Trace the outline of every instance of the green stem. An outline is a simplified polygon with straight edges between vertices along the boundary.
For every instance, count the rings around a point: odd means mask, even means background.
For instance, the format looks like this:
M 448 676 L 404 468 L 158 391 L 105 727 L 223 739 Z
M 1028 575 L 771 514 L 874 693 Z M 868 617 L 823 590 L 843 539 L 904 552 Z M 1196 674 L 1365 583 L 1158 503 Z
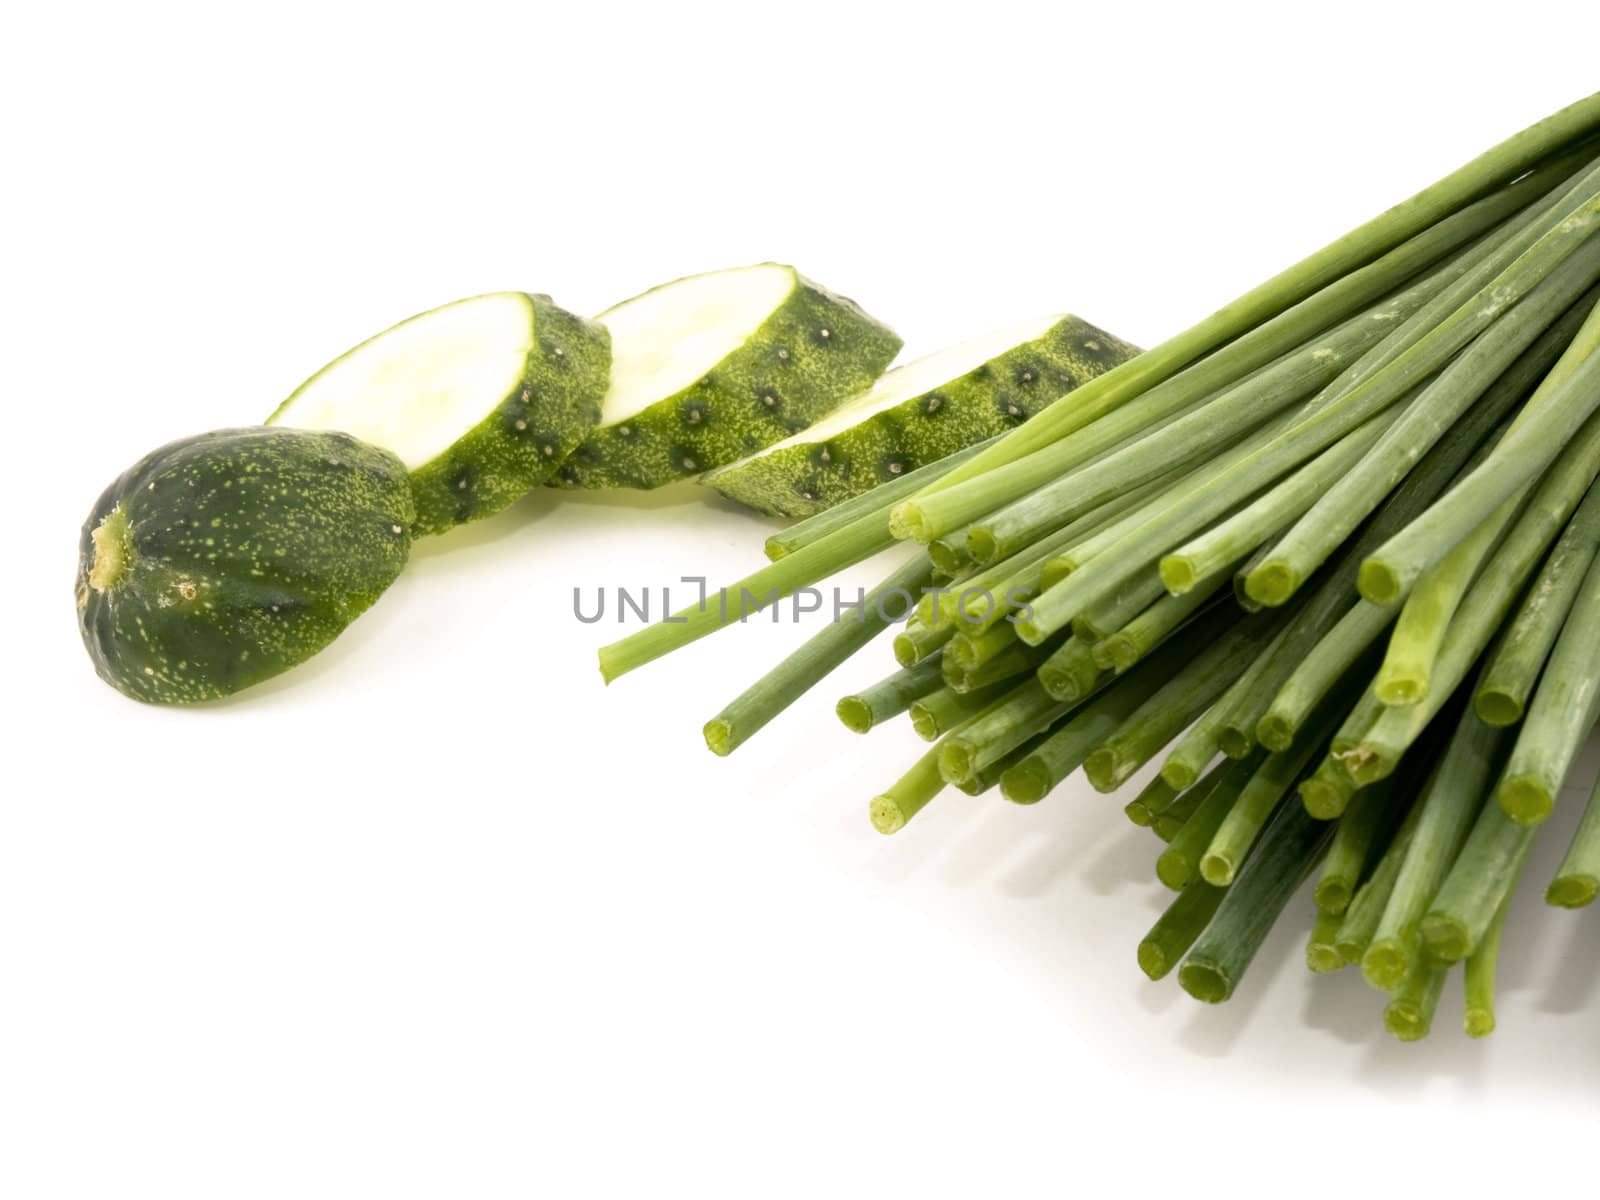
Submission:
M 1179 335 L 1078 388 L 1070 405 L 1052 406 L 940 481 L 945 487 L 1016 460 L 1121 407 L 1197 360 L 1206 360 L 1191 374 L 1194 396 L 1206 394 L 1265 363 L 1381 295 L 1447 251 L 1432 246 L 1422 252 L 1423 263 L 1384 264 L 1383 256 L 1445 221 L 1453 213 L 1590 136 L 1600 124 L 1600 93 L 1570 106 L 1501 143 L 1449 175 L 1254 288 Z M 1540 195 L 1552 183 L 1539 181 L 1532 194 Z M 1503 213 L 1479 228 L 1499 223 Z
M 938 769 L 939 748 L 936 746 L 919 758 L 909 771 L 882 793 L 869 803 L 869 816 L 873 827 L 883 834 L 892 834 L 901 829 L 943 790 L 946 784 Z
M 986 708 L 1014 685 L 1013 681 L 1001 680 L 976 690 L 960 692 L 946 686 L 910 704 L 909 712 L 914 731 L 925 741 L 935 741 L 977 713 Z
M 907 711 L 913 703 L 943 688 L 940 662 L 935 656 L 901 669 L 858 692 L 841 698 L 836 705 L 836 714 L 848 730 L 863 734 Z
M 1139 945 L 1137 955 L 1140 968 L 1153 981 L 1162 979 L 1178 964 L 1211 922 L 1227 891 L 1197 880 L 1182 891 L 1166 909 Z
M 743 623 L 749 615 L 878 553 L 894 542 L 880 518 L 870 513 L 799 548 L 697 604 L 598 650 L 602 674 L 607 684 L 622 675 L 731 624 Z
M 1335 943 L 1341 921 L 1339 915 L 1319 908 L 1306 946 L 1305 956 L 1308 969 L 1314 973 L 1322 974 L 1335 972 L 1348 965 L 1339 954 Z
M 1600 561 L 1592 563 L 1546 664 L 1497 793 L 1500 808 L 1520 824 L 1534 824 L 1545 820 L 1578 752 L 1600 715 Z
M 1180 793 L 1158 776 L 1144 787 L 1136 797 L 1125 806 L 1124 813 L 1134 825 L 1150 828 L 1158 814 L 1166 811 Z
M 1090 644 L 1075 638 L 1069 638 L 1040 665 L 1037 672 L 1040 683 L 1053 698 L 1062 701 L 1072 701 L 1087 695 L 1094 689 L 1102 673 L 1094 658 Z
M 1546 893 L 1546 903 L 1564 908 L 1580 908 L 1591 904 L 1600 890 L 1600 779 L 1597 779 L 1581 820 L 1562 862 Z
M 1300 782 L 1297 790 L 1308 813 L 1318 819 L 1337 820 L 1344 814 L 1358 792 L 1348 774 L 1330 754 L 1310 776 Z
M 1179 795 L 1173 803 L 1155 817 L 1152 823 L 1152 830 L 1165 843 L 1170 844 L 1188 825 L 1195 816 L 1203 798 L 1192 789 Z
M 1580 590 L 1580 586 L 1600 550 L 1600 488 L 1592 487 L 1546 560 L 1517 614 L 1503 636 L 1476 695 L 1475 708 L 1481 720 L 1494 725 L 1512 725 L 1524 719 L 1527 700 Z
M 1327 839 L 1329 826 L 1314 820 L 1298 805 L 1281 806 L 1231 886 L 1227 888 L 1215 917 L 1187 956 L 1179 972 L 1179 984 L 1195 998 L 1212 1004 L 1224 1001 L 1233 994 L 1266 935 L 1299 885 L 1313 867 Z
M 1465 962 L 1465 1004 L 1464 1027 L 1468 1036 L 1475 1038 L 1487 1037 L 1496 1027 L 1495 1004 L 1495 990 L 1498 955 L 1515 888 L 1515 884 L 1502 902 L 1473 954 Z
M 1454 734 L 1436 766 L 1419 802 L 1421 813 L 1392 893 L 1360 965 L 1368 982 L 1382 991 L 1398 989 L 1420 951 L 1420 923 L 1460 853 L 1491 789 L 1491 782 L 1508 740 L 1483 728 L 1468 708 L 1456 722 Z
M 1454 962 L 1473 954 L 1490 927 L 1497 911 L 1513 892 L 1539 827 L 1521 826 L 1507 817 L 1494 803 L 1484 804 L 1459 856 L 1455 860 L 1421 922 L 1421 933 L 1429 953 L 1439 961 Z
M 827 675 L 908 611 L 920 590 L 930 580 L 932 568 L 925 555 L 919 554 L 874 589 L 854 617 L 832 622 L 732 702 L 703 728 L 706 744 L 716 755 L 727 756 Z
M 1258 754 L 1244 760 L 1225 760 L 1212 769 L 1206 778 L 1187 792 L 1201 797 L 1191 818 L 1158 859 L 1156 865 L 1157 879 L 1170 888 L 1180 891 L 1201 875 L 1202 859 L 1216 834 L 1235 807 L 1265 759 L 1264 755 Z M 1220 887 L 1227 885 L 1208 880 Z
M 1094 647 L 1093 654 L 1096 665 L 1106 662 L 1118 673 L 1126 672 L 1213 602 L 1217 592 L 1221 591 L 1231 578 L 1230 571 L 1226 567 L 1182 596 L 1164 595 Z
M 1273 750 L 1283 749 L 1292 741 L 1299 728 L 1329 690 L 1369 657 L 1368 652 L 1394 620 L 1395 610 L 1360 601 L 1340 618 L 1299 661 L 1257 722 L 1256 737 L 1261 744 Z
M 1600 406 L 1600 308 L 1598 304 L 1562 357 L 1530 399 L 1491 455 L 1422 515 L 1373 554 L 1363 566 L 1360 578 L 1361 594 L 1381 604 L 1401 595 L 1410 583 L 1524 485 L 1539 477 Z M 1596 199 L 1590 225 L 1600 229 L 1600 198 Z
M 1263 590 L 1278 591 L 1307 576 L 1350 536 L 1364 518 L 1415 466 L 1419 458 L 1479 404 L 1509 410 L 1509 401 L 1525 398 L 1574 338 L 1595 299 L 1592 294 L 1579 297 L 1574 281 L 1593 271 L 1593 247 L 1587 247 L 1558 268 L 1527 299 L 1489 329 L 1452 363 L 1405 413 L 1368 457 L 1323 496 L 1284 538 L 1262 573 Z
M 1354 965 L 1361 961 L 1377 929 L 1394 888 L 1421 815 L 1421 805 L 1412 805 L 1378 863 L 1364 883 L 1359 887 L 1347 908 L 1336 939 L 1337 950 L 1347 963 Z
M 1293 622 L 1278 630 L 1246 670 L 1190 728 L 1169 752 L 1162 766 L 1162 774 L 1177 787 L 1188 786 L 1220 750 L 1232 758 L 1245 757 L 1253 747 L 1245 744 L 1223 746 L 1224 731 L 1234 721 L 1234 714 L 1249 702 L 1261 679 L 1270 666 L 1273 657 L 1285 642 Z
M 1003 621 L 980 632 L 970 632 L 959 627 L 945 647 L 945 656 L 954 659 L 956 667 L 964 673 L 975 672 L 1018 641 L 1016 631 L 1012 623 Z
M 1356 793 L 1338 821 L 1314 891 L 1314 898 L 1319 910 L 1337 917 L 1345 912 L 1370 867 L 1378 861 L 1409 797 L 1402 799 L 1397 793 L 1394 779 Z
M 1457 610 L 1435 664 L 1429 696 L 1417 705 L 1384 709 L 1353 745 L 1337 753 L 1357 783 L 1370 783 L 1387 775 L 1480 657 L 1548 549 L 1567 524 L 1600 469 L 1600 417 L 1595 417 L 1561 453 Z
M 1387 706 L 1418 704 L 1429 695 L 1433 670 L 1453 616 L 1482 568 L 1519 512 L 1526 495 L 1524 491 L 1512 497 L 1419 578 L 1402 605 L 1382 663 L 1373 684 L 1375 695 Z
M 1404 1043 L 1420 1040 L 1429 1034 L 1449 969 L 1448 965 L 1438 963 L 1419 955 L 1406 973 L 1384 1013 L 1385 1028 Z
M 914 610 L 903 629 L 896 634 L 893 643 L 893 652 L 896 659 L 903 667 L 909 667 L 925 660 L 939 661 L 939 652 L 955 633 L 955 627 L 948 625 L 938 627 L 932 626 L 919 618 L 918 611 Z
M 1048 728 L 1071 708 L 1070 704 L 1055 701 L 1035 679 L 1026 679 L 986 710 L 972 718 L 965 726 L 946 737 L 941 744 L 940 769 L 947 782 L 958 785 L 968 781 L 985 767 L 997 761 L 1030 737 Z
M 1229 568 L 1260 547 L 1306 511 L 1354 468 L 1406 410 L 1397 406 L 1378 414 L 1311 459 L 1274 487 L 1198 537 L 1172 551 L 1160 560 L 1160 576 L 1168 591 L 1181 595 L 1220 569 Z

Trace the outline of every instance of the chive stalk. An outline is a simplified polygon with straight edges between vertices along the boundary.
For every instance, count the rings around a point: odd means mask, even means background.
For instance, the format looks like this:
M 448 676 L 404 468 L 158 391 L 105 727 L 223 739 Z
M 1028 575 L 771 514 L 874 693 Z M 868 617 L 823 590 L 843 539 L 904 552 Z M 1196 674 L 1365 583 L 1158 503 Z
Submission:
M 961 784 L 1035 734 L 1052 724 L 1070 708 L 1071 704 L 1055 701 L 1035 679 L 1027 679 L 965 725 L 945 738 L 941 744 L 940 769 L 948 783 Z
M 925 741 L 935 741 L 978 712 L 986 708 L 1002 694 L 1015 684 L 1011 681 L 1002 680 L 975 690 L 960 692 L 945 686 L 914 702 L 909 707 L 909 714 L 914 731 Z
M 939 747 L 935 746 L 919 758 L 905 774 L 881 794 L 873 798 L 869 805 L 869 817 L 872 825 L 879 833 L 892 834 L 901 829 L 936 797 L 947 785 L 939 770 Z
M 1484 804 L 1466 842 L 1421 922 L 1421 933 L 1429 953 L 1440 961 L 1453 962 L 1473 954 L 1488 930 L 1500 906 L 1513 892 L 1539 827 L 1516 824 L 1493 803 Z
M 1361 963 L 1363 975 L 1377 989 L 1391 992 L 1398 988 L 1421 950 L 1420 923 L 1463 848 L 1488 795 L 1507 740 L 1483 728 L 1469 708 L 1460 715 L 1453 735 L 1419 798 L 1420 815 L 1392 891 Z
M 1150 828 L 1156 816 L 1165 811 L 1180 793 L 1157 775 L 1124 807 L 1124 813 L 1134 825 Z
M 1360 601 L 1348 610 L 1294 667 L 1257 722 L 1256 739 L 1263 745 L 1273 750 L 1285 749 L 1324 695 L 1368 657 L 1368 652 L 1396 617 L 1393 609 Z
M 1481 720 L 1494 725 L 1512 725 L 1524 719 L 1527 700 L 1579 592 L 1580 586 L 1600 550 L 1600 489 L 1593 486 L 1551 552 L 1517 614 L 1505 632 L 1475 696 L 1475 707 Z
M 1597 667 L 1597 653 L 1600 649 L 1600 562 L 1592 562 L 1542 673 L 1496 796 L 1501 808 L 1520 824 L 1535 824 L 1547 818 L 1574 759 L 1600 716 L 1600 671 Z
M 927 659 L 893 673 L 856 693 L 841 698 L 836 705 L 836 714 L 847 729 L 863 734 L 907 711 L 913 703 L 930 695 L 943 687 L 940 661 L 936 658 Z
M 1037 676 L 1041 684 L 1053 698 L 1063 701 L 1079 699 L 1092 691 L 1101 674 L 1090 644 L 1073 636 L 1068 639 L 1038 666 Z
M 1336 940 L 1337 950 L 1347 963 L 1355 965 L 1360 963 L 1377 929 L 1394 888 L 1420 817 L 1421 806 L 1413 804 L 1410 808 L 1376 866 L 1357 890 L 1344 914 Z
M 1138 947 L 1137 960 L 1142 971 L 1153 981 L 1162 979 L 1180 962 L 1213 919 L 1227 891 L 1196 880 L 1180 893 L 1157 920 Z
M 1181 596 L 1164 595 L 1091 649 L 1097 667 L 1109 663 L 1111 669 L 1120 674 L 1130 669 L 1209 605 L 1230 579 L 1230 573 L 1226 569 L 1215 573 L 1210 581 Z
M 1385 1028 L 1402 1042 L 1416 1041 L 1428 1036 L 1448 972 L 1448 965 L 1435 962 L 1424 956 L 1418 956 L 1407 971 L 1386 1008 L 1383 1017 Z
M 1166 809 L 1155 816 L 1151 826 L 1153 832 L 1165 843 L 1169 844 L 1189 825 L 1196 815 L 1203 797 L 1192 789 L 1179 795 Z
M 1467 1035 L 1475 1039 L 1487 1036 L 1496 1028 L 1495 996 L 1498 955 L 1514 891 L 1514 886 L 1501 903 L 1484 935 L 1465 965 L 1465 1003 L 1464 1028 Z
M 1600 779 L 1597 779 L 1581 820 L 1560 866 L 1546 893 L 1546 901 L 1551 905 L 1568 908 L 1580 908 L 1591 904 L 1600 890 Z
M 818 682 L 906 613 L 930 578 L 932 568 L 925 555 L 918 555 L 894 572 L 868 596 L 853 618 L 833 621 L 733 701 L 704 727 L 705 744 L 717 755 L 726 756 L 760 730 Z M 802 550 L 774 565 L 790 562 L 806 552 Z
M 1219 1003 L 1231 997 L 1271 927 L 1302 880 L 1313 867 L 1327 839 L 1329 826 L 1312 818 L 1299 805 L 1281 806 L 1231 886 L 1227 888 L 1214 918 L 1187 955 L 1179 971 L 1179 984 L 1192 996 L 1206 1003 Z
M 1353 897 L 1369 870 L 1381 856 L 1382 849 L 1403 807 L 1410 800 L 1397 794 L 1394 780 L 1388 780 L 1355 794 L 1337 823 L 1314 890 L 1314 900 L 1319 910 L 1335 917 L 1341 916 L 1348 908 Z
M 1341 920 L 1339 914 L 1318 908 L 1312 929 L 1308 937 L 1305 954 L 1307 968 L 1313 973 L 1322 974 L 1335 972 L 1348 965 L 1339 954 L 1335 943 Z
M 1244 760 L 1226 760 L 1211 771 L 1207 778 L 1185 793 L 1199 795 L 1200 800 L 1192 817 L 1156 861 L 1156 873 L 1159 880 L 1173 890 L 1181 890 L 1202 876 L 1202 860 L 1217 833 L 1238 803 L 1266 758 L 1259 754 Z M 1227 884 L 1207 877 L 1206 881 L 1222 888 Z

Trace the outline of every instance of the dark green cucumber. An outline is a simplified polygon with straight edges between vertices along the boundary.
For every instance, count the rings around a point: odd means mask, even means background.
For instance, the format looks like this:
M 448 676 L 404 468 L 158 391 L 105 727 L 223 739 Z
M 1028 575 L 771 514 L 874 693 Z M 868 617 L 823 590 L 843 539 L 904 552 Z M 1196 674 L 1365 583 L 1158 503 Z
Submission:
M 77 609 L 84 643 L 101 678 L 136 700 L 180 705 L 219 698 L 267 679 L 315 655 L 374 602 L 395 579 L 408 559 L 415 508 L 407 472 L 396 456 L 342 433 L 253 427 L 214 432 L 170 443 L 143 458 L 105 489 L 83 526 L 76 584 Z
M 702 481 L 727 496 L 771 515 L 808 516 L 1017 426 L 1081 384 L 1138 354 L 1137 348 L 1076 317 L 1067 315 L 1037 320 L 947 348 L 889 371 L 867 392 L 845 403 L 811 427 L 745 459 L 709 473 Z
M 727 464 L 810 426 L 847 399 L 866 390 L 896 356 L 901 338 L 846 298 L 835 295 L 786 266 L 768 263 L 694 276 L 657 287 L 599 314 L 612 336 L 612 373 L 601 422 L 560 469 L 560 482 L 569 487 L 653 488 Z

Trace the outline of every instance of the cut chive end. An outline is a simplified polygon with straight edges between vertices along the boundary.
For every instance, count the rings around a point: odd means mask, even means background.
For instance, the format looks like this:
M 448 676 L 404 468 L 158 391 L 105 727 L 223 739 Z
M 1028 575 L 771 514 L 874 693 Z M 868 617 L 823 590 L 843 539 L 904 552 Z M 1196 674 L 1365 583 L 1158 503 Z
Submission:
M 1553 797 L 1540 781 L 1530 776 L 1509 776 L 1502 781 L 1497 793 L 1498 802 L 1502 810 L 1514 821 L 1525 826 L 1541 823 L 1549 816 L 1553 808 Z
M 846 696 L 837 702 L 835 712 L 842 724 L 849 730 L 858 734 L 866 734 L 873 726 L 873 719 L 870 706 L 857 696 Z
M 1179 983 L 1183 990 L 1195 999 L 1208 1004 L 1222 1003 L 1230 997 L 1232 990 L 1231 982 L 1218 966 L 1191 958 L 1179 968 Z
M 1141 827 L 1149 827 L 1153 824 L 1155 816 L 1146 804 L 1137 799 L 1128 803 L 1124 808 L 1124 812 L 1132 824 Z
M 1404 978 L 1408 965 L 1408 959 L 1403 946 L 1396 940 L 1387 938 L 1370 945 L 1362 957 L 1360 965 L 1362 973 L 1369 984 L 1380 991 L 1392 992 L 1399 988 Z
M 1233 759 L 1241 759 L 1249 756 L 1254 748 L 1253 738 L 1244 731 L 1234 726 L 1224 726 L 1217 731 L 1217 740 L 1219 747 L 1226 756 Z
M 1342 969 L 1348 965 L 1338 952 L 1335 945 L 1313 942 L 1306 946 L 1306 965 L 1311 972 L 1319 974 L 1331 973 Z
M 1117 777 L 1119 763 L 1116 753 L 1111 749 L 1102 747 L 1091 751 L 1084 761 L 1083 770 L 1091 785 L 1096 790 L 1103 793 L 1109 793 L 1117 789 L 1120 782 Z
M 1386 1007 L 1383 1017 L 1385 1028 L 1401 1042 L 1419 1041 L 1427 1036 L 1431 1028 L 1429 1015 L 1422 1006 L 1412 1001 L 1396 999 Z
M 919 661 L 919 652 L 915 640 L 903 633 L 899 633 L 894 637 L 892 645 L 893 653 L 897 663 L 903 667 L 911 667 Z
M 975 772 L 975 754 L 973 748 L 960 740 L 953 738 L 944 743 L 940 750 L 938 761 L 939 774 L 948 783 L 958 785 L 968 781 Z
M 1232 883 L 1236 872 L 1236 865 L 1228 854 L 1208 851 L 1202 858 L 1200 864 L 1200 872 L 1205 881 L 1217 887 L 1227 887 Z
M 1477 716 L 1486 724 L 1499 727 L 1514 725 L 1523 719 L 1524 706 L 1517 697 L 1495 688 L 1485 688 L 1474 697 L 1474 709 Z
M 1282 716 L 1269 712 L 1262 717 L 1257 726 L 1256 739 L 1263 747 L 1275 752 L 1287 750 L 1292 743 L 1296 729 Z
M 953 576 L 965 567 L 969 558 L 965 550 L 957 547 L 942 539 L 935 539 L 928 544 L 929 557 L 936 569 Z
M 1375 559 L 1369 558 L 1362 563 L 1359 570 L 1357 584 L 1360 595 L 1371 603 L 1386 606 L 1396 604 L 1402 597 L 1402 585 L 1397 573 L 1390 567 Z
M 1442 913 L 1431 913 L 1424 917 L 1421 926 L 1421 934 L 1428 952 L 1435 958 L 1446 963 L 1453 963 L 1469 956 L 1474 950 L 1473 939 L 1465 923 L 1458 918 Z
M 889 527 L 890 535 L 900 541 L 912 540 L 926 544 L 934 536 L 924 515 L 914 502 L 906 501 L 890 509 Z
M 1192 590 L 1199 580 L 1199 574 L 1196 564 L 1191 558 L 1181 555 L 1170 555 L 1161 559 L 1158 565 L 1158 572 L 1163 585 L 1171 595 L 1180 596 Z
M 703 728 L 703 733 L 706 745 L 714 754 L 725 757 L 734 749 L 733 732 L 730 722 L 720 718 L 707 722 Z
M 1191 764 L 1176 758 L 1169 758 L 1161 767 L 1160 776 L 1174 791 L 1181 792 L 1193 786 L 1198 781 L 1198 773 Z
M 776 561 L 790 553 L 789 548 L 778 536 L 768 537 L 764 544 L 764 552 L 769 561 Z
M 895 833 L 906 825 L 907 819 L 899 804 L 889 795 L 881 795 L 874 798 L 869 805 L 869 815 L 871 823 L 878 832 L 887 835 Z
M 1154 942 L 1144 941 L 1138 946 L 1137 955 L 1139 967 L 1152 981 L 1159 981 L 1170 971 L 1172 964 L 1164 950 Z
M 998 543 L 991 530 L 981 527 L 974 527 L 968 531 L 966 541 L 968 554 L 974 562 L 980 566 L 991 565 L 998 557 Z
M 1464 1019 L 1464 1030 L 1468 1036 L 1475 1039 L 1485 1037 L 1492 1033 L 1496 1026 L 1494 1013 L 1488 1009 L 1478 1008 L 1467 1008 Z
M 1332 820 L 1341 816 L 1348 802 L 1348 797 L 1345 791 L 1324 780 L 1313 777 L 1302 781 L 1297 787 L 1307 813 L 1318 820 Z
M 1119 674 L 1126 672 L 1138 663 L 1142 657 L 1137 646 L 1131 638 L 1119 633 L 1107 638 L 1103 643 L 1112 669 Z
M 1025 759 L 1005 771 L 1001 776 L 1000 785 L 1003 797 L 1013 803 L 1026 805 L 1039 802 L 1050 790 L 1050 781 L 1043 765 L 1029 759 Z
M 1347 910 L 1353 896 L 1353 890 L 1350 880 L 1340 876 L 1330 876 L 1319 879 L 1314 892 L 1314 903 L 1323 912 L 1337 915 L 1342 914 Z
M 1038 646 L 1048 638 L 1050 631 L 1043 630 L 1032 618 L 1015 621 L 1015 628 L 1019 638 L 1029 646 Z
M 922 703 L 914 703 L 909 710 L 909 716 L 913 729 L 922 740 L 930 742 L 936 740 L 939 735 L 938 723 L 933 714 Z
M 1404 707 L 1416 705 L 1426 699 L 1428 688 L 1426 680 L 1410 675 L 1380 675 L 1373 685 L 1375 695 L 1380 702 L 1389 707 Z
M 1158 857 L 1155 870 L 1158 880 L 1173 891 L 1181 891 L 1193 879 L 1193 868 L 1186 856 L 1170 848 Z
M 1547 889 L 1545 898 L 1548 905 L 1572 909 L 1581 908 L 1593 903 L 1600 890 L 1600 879 L 1592 875 L 1565 875 L 1554 878 Z
M 1244 594 L 1256 603 L 1266 607 L 1278 607 L 1292 598 L 1302 582 L 1297 573 L 1286 562 L 1269 560 L 1252 571 L 1244 578 Z

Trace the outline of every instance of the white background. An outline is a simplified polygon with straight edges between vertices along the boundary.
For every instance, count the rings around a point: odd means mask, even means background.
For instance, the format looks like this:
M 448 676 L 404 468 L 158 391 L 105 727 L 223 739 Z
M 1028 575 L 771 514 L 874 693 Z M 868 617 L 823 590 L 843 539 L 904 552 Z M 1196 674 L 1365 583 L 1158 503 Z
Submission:
M 384 600 L 313 664 L 227 704 L 193 712 L 141 708 L 98 683 L 79 645 L 69 596 L 77 527 L 102 485 L 147 448 L 207 428 L 255 422 L 322 361 L 392 321 L 462 294 L 523 287 L 585 313 L 684 273 L 770 258 L 791 262 L 898 327 L 910 352 L 1063 307 L 1148 345 L 1513 131 L 1596 87 L 1593 5 L 1276 5 L 1256 10 L 1207 5 L 538 4 L 488 6 L 32 6 L 9 15 L 0 60 L 4 112 L 3 269 L 5 798 L 0 803 L 0 1196 L 19 1197 L 803 1195 L 1048 1193 L 1113 1188 L 1261 1193 L 1507 1176 L 1529 1188 L 1591 1149 L 1600 1067 L 1600 915 L 1546 911 L 1537 897 L 1575 813 L 1551 823 L 1507 940 L 1499 1033 L 1482 1045 L 1462 1038 L 1454 989 L 1427 1044 L 1400 1047 L 1379 1032 L 1380 999 L 1352 975 L 1312 980 L 1299 965 L 1301 929 L 1279 930 L 1231 1005 L 1213 1011 L 1137 973 L 1132 950 L 1165 898 L 1150 876 L 1156 841 L 1078 783 L 1031 811 L 949 795 L 891 841 L 868 828 L 866 801 L 922 748 L 905 729 L 854 738 L 833 721 L 833 698 L 889 668 L 887 650 L 865 656 L 726 762 L 701 748 L 699 725 L 800 638 L 796 627 L 734 630 L 602 689 L 593 649 L 613 634 L 570 617 L 573 586 L 667 584 L 686 572 L 731 579 L 757 564 L 767 524 L 684 488 L 648 497 L 536 495 L 500 517 L 427 544 Z

